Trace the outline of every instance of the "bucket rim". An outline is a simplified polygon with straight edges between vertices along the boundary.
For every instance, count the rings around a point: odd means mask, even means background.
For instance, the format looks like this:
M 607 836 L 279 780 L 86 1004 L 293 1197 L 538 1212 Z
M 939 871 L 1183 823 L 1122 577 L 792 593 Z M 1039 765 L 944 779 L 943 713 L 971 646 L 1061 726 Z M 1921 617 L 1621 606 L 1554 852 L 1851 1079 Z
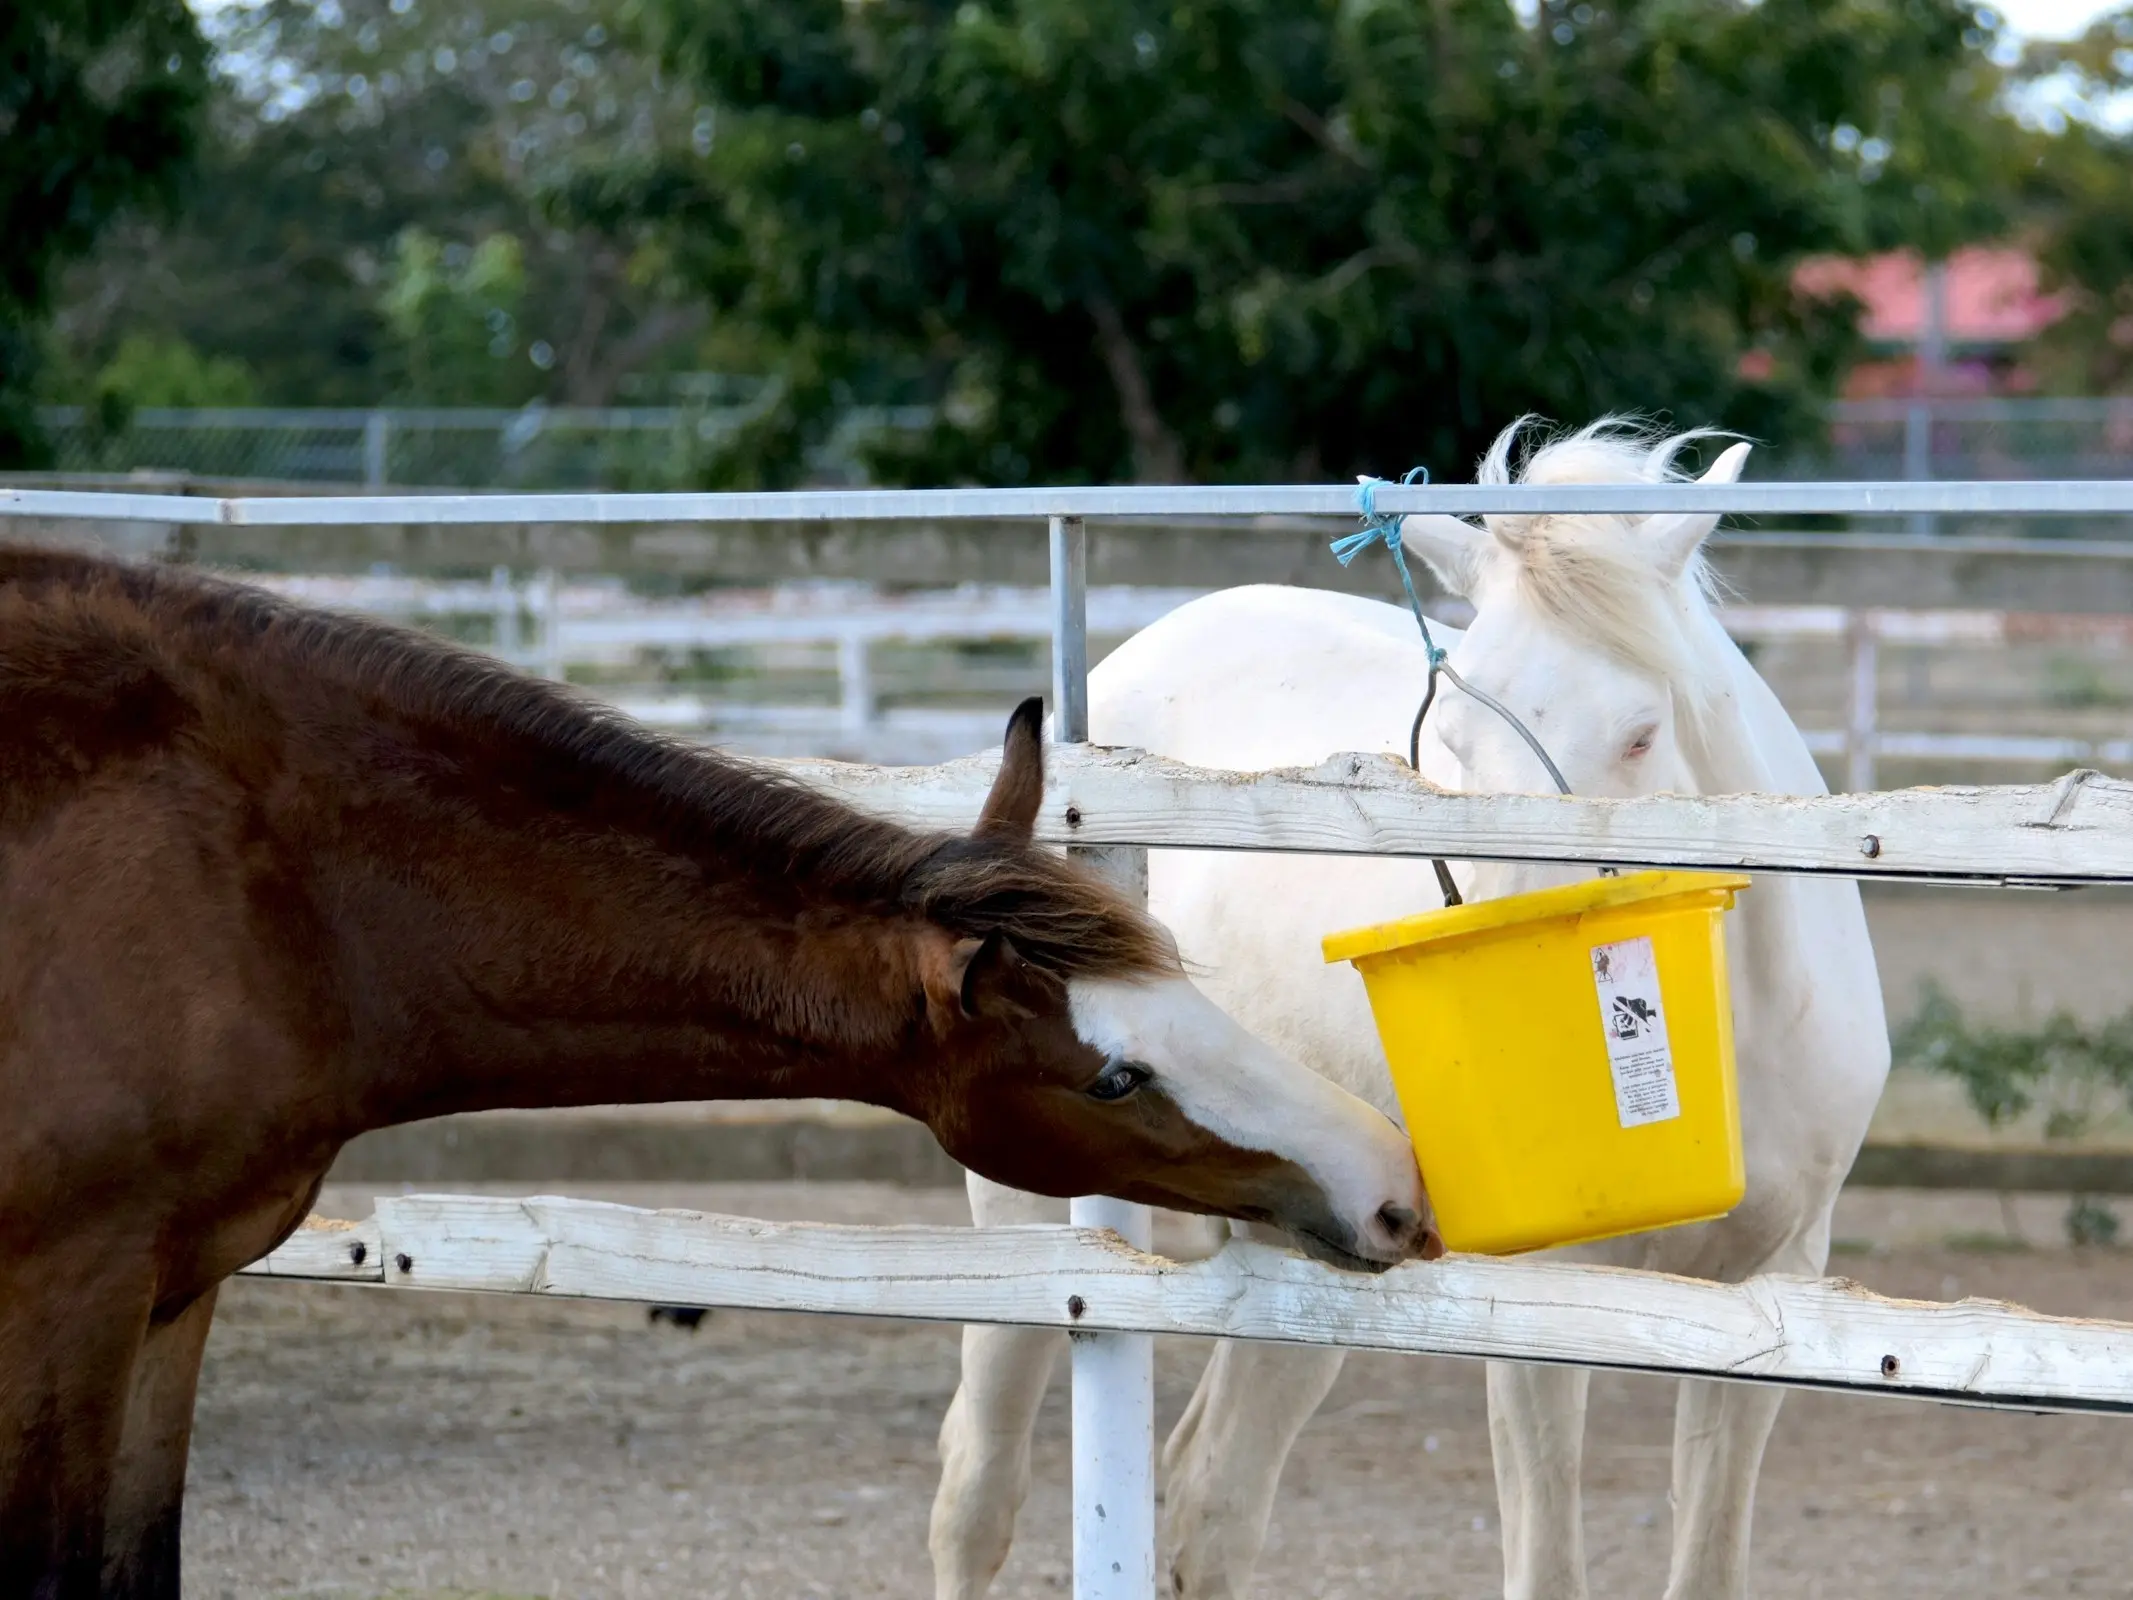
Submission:
M 1329 964 L 1394 953 L 1399 950 L 1505 928 L 1660 901 L 1721 897 L 1728 908 L 1737 893 L 1749 887 L 1752 879 L 1740 873 L 1670 870 L 1650 870 L 1614 877 L 1598 877 L 1566 885 L 1428 911 L 1392 921 L 1331 933 L 1322 938 L 1323 959 Z

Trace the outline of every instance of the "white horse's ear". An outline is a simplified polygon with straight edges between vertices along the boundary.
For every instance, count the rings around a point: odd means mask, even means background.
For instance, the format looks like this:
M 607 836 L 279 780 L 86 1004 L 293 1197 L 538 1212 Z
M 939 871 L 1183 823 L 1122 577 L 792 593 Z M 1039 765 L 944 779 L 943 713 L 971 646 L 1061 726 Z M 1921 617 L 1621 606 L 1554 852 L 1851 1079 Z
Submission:
M 1718 513 L 1696 512 L 1655 515 L 1646 522 L 1645 535 L 1651 546 L 1655 562 L 1666 579 L 1678 578 L 1719 522 Z M 1738 481 L 1752 448 L 1743 440 L 1727 448 L 1697 481 L 1710 484 L 1726 484 Z
M 1424 560 L 1449 594 L 1468 598 L 1480 574 L 1482 555 L 1493 539 L 1488 530 L 1449 515 L 1433 513 L 1416 513 L 1405 516 L 1400 530 L 1405 551 Z

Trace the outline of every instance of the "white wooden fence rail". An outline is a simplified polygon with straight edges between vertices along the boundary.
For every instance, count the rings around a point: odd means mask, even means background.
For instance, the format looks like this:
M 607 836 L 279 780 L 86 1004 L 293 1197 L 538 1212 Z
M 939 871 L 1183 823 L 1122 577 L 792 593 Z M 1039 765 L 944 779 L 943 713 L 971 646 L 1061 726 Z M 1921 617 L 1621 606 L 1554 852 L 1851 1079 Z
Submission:
M 1806 798 L 1758 794 L 1600 799 L 1446 792 L 1417 779 L 1401 759 L 1380 755 L 1337 756 L 1315 768 L 1239 773 L 1200 769 L 1138 751 L 1091 747 L 1053 750 L 1037 836 L 1058 843 L 1540 861 L 1811 873 L 1960 882 L 2086 884 L 2133 882 L 2133 783 L 2081 770 L 2044 785 L 1933 788 Z M 999 758 L 986 754 L 927 768 L 891 768 L 818 761 L 779 762 L 780 769 L 877 813 L 923 828 L 966 829 L 975 821 Z
M 1441 1355 L 1560 1363 L 2046 1411 L 2133 1411 L 2133 1326 L 2048 1316 L 2000 1302 L 1973 1299 L 1946 1305 L 1884 1299 L 1845 1281 L 1766 1277 L 1728 1285 L 1617 1269 L 1460 1257 L 1403 1266 L 1376 1277 L 1338 1272 L 1278 1249 L 1236 1240 L 1208 1259 L 1184 1264 L 1128 1247 L 1114 1232 L 1057 1226 L 982 1229 L 782 1223 L 573 1200 L 418 1195 L 380 1198 L 372 1222 L 308 1227 L 247 1271 L 251 1276 L 330 1280 L 404 1289 L 458 1290 L 968 1323 L 1008 1323 L 1080 1332 L 1192 1335 Z

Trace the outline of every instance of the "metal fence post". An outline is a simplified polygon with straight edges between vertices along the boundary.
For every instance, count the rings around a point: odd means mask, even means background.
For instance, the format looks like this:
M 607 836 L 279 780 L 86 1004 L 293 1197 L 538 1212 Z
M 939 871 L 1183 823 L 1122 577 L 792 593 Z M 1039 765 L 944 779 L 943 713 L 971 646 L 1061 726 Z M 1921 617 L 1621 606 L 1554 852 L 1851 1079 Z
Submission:
M 876 721 L 876 707 L 870 660 L 870 640 L 859 630 L 847 630 L 837 640 L 840 726 L 848 734 L 862 733 Z
M 1922 280 L 1922 319 L 1918 350 L 1917 376 L 1920 392 L 1905 409 L 1905 476 L 1912 481 L 1930 481 L 1934 475 L 1932 465 L 1934 414 L 1932 400 L 1945 390 L 1947 274 L 1944 260 L 1927 263 Z M 1911 534 L 1924 537 L 1938 533 L 1939 521 L 1934 513 L 1916 513 L 1907 521 Z
M 1074 1600 L 1154 1600 L 1156 1589 L 1156 1526 L 1154 1496 L 1153 1338 L 1146 1335 L 1072 1335 L 1072 1475 Z M 1053 608 L 1053 742 L 1059 744 L 1087 742 L 1086 525 L 1078 518 L 1053 517 L 1050 521 L 1051 592 Z M 1152 1215 L 1149 1208 L 1100 1196 L 1073 1199 L 1069 1215 L 1076 1226 L 1111 1228 L 1140 1250 L 1152 1245 Z M 1130 848 L 1075 851 L 1129 889 L 1146 896 L 1146 852 Z
M 1878 637 L 1872 612 L 1861 610 L 1850 613 L 1847 623 L 1850 669 L 1845 740 L 1847 789 L 1856 793 L 1874 790 L 1877 786 L 1878 708 Z
M 561 578 L 554 569 L 544 568 L 537 571 L 529 588 L 528 599 L 536 630 L 537 644 L 533 654 L 535 669 L 542 677 L 558 682 L 566 681 L 561 626 Z
M 363 466 L 365 487 L 382 490 L 389 482 L 390 418 L 388 412 L 376 410 L 368 414 L 363 426 Z
M 513 574 L 507 566 L 497 565 L 492 568 L 490 580 L 490 602 L 495 652 L 515 665 L 524 666 L 521 658 L 520 597 Z
M 1914 398 L 1905 404 L 1904 466 L 1906 481 L 1924 482 L 1933 480 L 1932 456 L 1934 412 L 1930 399 Z M 1933 512 L 1912 513 L 1907 520 L 1907 529 L 1914 537 L 1932 537 L 1939 531 L 1939 517 Z

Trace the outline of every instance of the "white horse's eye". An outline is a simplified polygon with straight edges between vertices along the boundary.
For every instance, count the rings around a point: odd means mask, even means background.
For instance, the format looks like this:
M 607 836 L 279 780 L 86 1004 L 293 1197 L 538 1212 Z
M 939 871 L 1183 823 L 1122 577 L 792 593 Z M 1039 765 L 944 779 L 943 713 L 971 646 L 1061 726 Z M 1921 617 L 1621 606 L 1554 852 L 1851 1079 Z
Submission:
M 1154 1076 L 1153 1070 L 1141 1063 L 1113 1058 L 1086 1091 L 1090 1098 L 1106 1103 L 1115 1103 L 1128 1099 Z
M 1648 726 L 1636 733 L 1624 748 L 1624 760 L 1637 760 L 1648 754 L 1654 746 L 1658 729 L 1654 726 Z

